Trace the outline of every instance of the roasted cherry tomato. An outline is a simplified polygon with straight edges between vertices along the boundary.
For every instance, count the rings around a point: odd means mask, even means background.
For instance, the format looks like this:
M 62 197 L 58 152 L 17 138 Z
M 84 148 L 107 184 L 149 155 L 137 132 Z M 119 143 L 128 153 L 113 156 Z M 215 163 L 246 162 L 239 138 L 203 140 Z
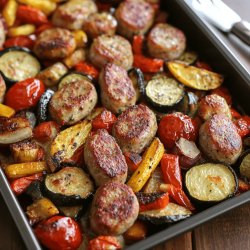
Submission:
M 10 38 L 5 41 L 4 46 L 5 48 L 18 46 L 21 47 L 25 47 L 31 49 L 32 49 L 34 45 L 34 41 L 30 38 L 27 36 L 19 36 L 11 38 Z
M 17 19 L 21 20 L 21 22 L 31 24 L 37 25 L 41 25 L 47 23 L 48 21 L 48 20 L 45 14 L 40 10 L 36 8 L 30 6 L 24 5 L 19 5 L 16 13 Z
M 17 111 L 25 109 L 28 109 L 35 106 L 44 92 L 45 91 L 45 87 L 42 81 L 38 79 L 34 78 L 29 78 L 25 80 L 15 83 L 7 92 L 5 98 L 5 103 L 6 105 L 11 107 Z
M 92 127 L 93 131 L 95 131 L 99 129 L 106 129 L 110 134 L 112 131 L 112 129 L 113 125 L 117 119 L 116 116 L 109 111 L 105 109 L 101 112 L 101 113 L 92 120 Z
M 177 188 L 181 189 L 182 187 L 182 183 L 181 172 L 179 164 L 179 157 L 176 155 L 168 154 L 164 154 L 161 160 L 161 167 L 163 175 L 164 182 L 168 184 L 172 184 Z
M 222 86 L 219 86 L 221 87 L 215 89 L 211 91 L 211 94 L 216 94 L 224 98 L 229 106 L 233 105 L 232 104 L 232 97 L 229 91 L 226 87 Z
M 41 242 L 44 246 L 51 250 L 72 250 L 76 249 L 80 246 L 82 239 L 80 228 L 78 224 L 70 217 L 58 216 L 54 216 L 41 222 L 36 226 L 34 230 L 37 237 Z
M 138 154 L 129 152 L 125 152 L 124 154 L 126 162 L 128 166 L 129 172 L 132 173 L 137 169 L 142 160 L 142 157 Z
M 95 79 L 97 80 L 99 75 L 99 71 L 92 65 L 86 62 L 81 62 L 77 64 L 74 67 L 75 70 L 82 73 L 87 74 L 91 76 Z
M 188 140 L 195 141 L 196 137 L 196 130 L 194 125 L 190 117 L 181 113 L 177 112 L 176 113 L 168 114 L 161 119 L 158 130 L 159 136 L 164 145 L 170 148 L 174 146 L 176 141 L 182 137 Z
M 43 175 L 42 173 L 38 173 L 30 176 L 20 178 L 15 180 L 10 184 L 11 188 L 16 195 L 19 195 L 23 193 L 33 181 L 40 180 L 42 180 Z
M 112 249 L 117 250 L 122 249 L 122 248 L 119 242 L 116 237 L 110 236 L 98 236 L 98 237 L 91 240 L 88 245 L 88 250 L 105 250 Z
M 57 134 L 59 131 L 59 125 L 53 121 L 47 121 L 49 122 L 44 122 L 39 124 L 38 126 L 34 128 L 33 133 L 34 138 L 39 141 L 42 142 L 48 142 L 52 140 Z
M 167 193 L 163 193 L 165 194 L 162 194 L 159 198 L 152 202 L 145 204 L 140 204 L 140 212 L 151 210 L 161 209 L 166 207 L 168 205 L 169 201 L 169 194 Z

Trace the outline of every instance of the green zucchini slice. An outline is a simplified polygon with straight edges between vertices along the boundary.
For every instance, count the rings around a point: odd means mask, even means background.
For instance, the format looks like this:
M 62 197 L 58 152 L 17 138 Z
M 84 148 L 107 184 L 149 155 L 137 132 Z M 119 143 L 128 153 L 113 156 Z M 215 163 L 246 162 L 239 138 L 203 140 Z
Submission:
M 152 210 L 141 212 L 139 214 L 138 218 L 142 220 L 152 222 L 150 223 L 155 224 L 159 225 L 160 224 L 171 223 L 179 221 L 191 216 L 192 214 L 192 212 L 188 209 L 174 203 L 169 203 L 166 207 L 162 209 Z
M 239 167 L 240 174 L 242 177 L 246 177 L 249 181 L 250 179 L 250 150 L 249 150 L 243 155 L 242 160 L 240 164 L 240 169 Z
M 44 195 L 52 200 L 56 205 L 61 206 L 71 206 L 80 204 L 88 198 L 94 191 L 94 186 L 92 181 L 89 177 L 81 168 L 73 167 L 66 167 L 57 172 L 52 174 L 48 174 L 45 178 L 43 187 Z
M 156 76 L 151 79 L 148 83 L 146 87 L 146 97 L 150 104 L 157 110 L 161 112 L 165 112 L 170 110 L 177 109 L 178 105 L 179 105 L 183 98 L 185 93 L 184 90 L 184 86 L 176 81 L 175 79 L 168 77 L 160 75 L 161 76 Z
M 232 168 L 228 166 L 221 164 L 209 163 L 198 165 L 188 170 L 185 177 L 185 185 L 188 193 L 190 197 L 194 201 L 201 203 L 201 202 L 214 203 L 219 202 L 228 198 L 234 195 L 238 188 L 238 182 L 236 174 Z
M 135 90 L 136 90 L 137 100 L 142 96 L 144 96 L 145 92 L 145 85 L 144 76 L 142 72 L 139 68 L 133 68 L 128 71 L 128 75 L 132 82 Z
M 20 47 L 12 47 L 4 50 L 0 52 L 0 71 L 4 79 L 8 84 L 12 84 L 16 82 L 24 80 L 28 78 L 34 77 L 40 72 L 41 68 L 41 66 L 37 58 L 33 55 L 29 49 Z

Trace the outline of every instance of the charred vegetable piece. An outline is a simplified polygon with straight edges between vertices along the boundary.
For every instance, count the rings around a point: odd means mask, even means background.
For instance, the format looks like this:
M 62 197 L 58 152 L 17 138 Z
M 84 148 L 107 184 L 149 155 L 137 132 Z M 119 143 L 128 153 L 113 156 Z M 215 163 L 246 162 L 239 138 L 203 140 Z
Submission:
M 61 213 L 65 216 L 73 218 L 74 220 L 78 220 L 80 217 L 83 211 L 83 205 L 79 205 L 75 206 L 62 206 L 58 207 L 60 212 Z
M 39 181 L 35 181 L 30 184 L 26 190 L 25 193 L 32 198 L 33 201 L 40 199 L 43 197 L 42 192 L 42 185 L 40 179 Z
M 149 147 L 144 154 L 141 162 L 136 171 L 135 171 L 130 179 L 127 184 L 128 185 L 132 188 L 134 192 L 137 192 L 141 190 L 149 178 L 151 174 L 155 169 L 159 163 L 163 155 L 164 151 L 164 147 L 163 145 L 158 138 L 155 138 Z
M 45 219 L 47 219 L 55 215 L 59 214 L 59 212 L 55 205 L 48 199 L 46 198 L 43 198 L 36 200 L 34 203 L 27 207 L 27 209 L 26 213 L 28 216 L 30 224 L 33 225 Z
M 18 163 L 32 162 L 44 160 L 45 156 L 45 153 L 42 147 L 35 143 L 37 142 L 24 140 L 25 141 L 23 141 L 10 145 L 10 149 L 15 162 Z
M 45 177 L 44 182 L 44 194 L 52 200 L 55 204 L 60 206 L 75 205 L 80 204 L 90 196 L 94 191 L 94 186 L 92 181 L 86 173 L 82 169 L 75 167 L 64 167 L 63 169 L 53 174 L 49 174 Z
M 38 162 L 31 162 L 23 163 L 8 165 L 5 169 L 6 176 L 11 179 L 14 179 L 31 175 L 38 173 L 42 173 L 42 172 L 47 170 L 46 162 L 42 161 Z
M 13 181 L 10 185 L 12 190 L 15 194 L 15 195 L 19 195 L 25 192 L 30 185 L 35 181 L 38 180 L 42 180 L 43 176 L 43 174 L 42 173 L 38 173 L 30 176 L 20 178 Z
M 154 76 L 148 83 L 146 87 L 146 96 L 149 103 L 159 111 L 165 112 L 170 110 L 171 109 L 177 109 L 184 96 L 184 90 L 183 85 L 179 84 L 175 79 L 166 77 L 167 76 Z
M 9 144 L 18 142 L 31 137 L 32 135 L 32 129 L 28 120 L 24 118 L 18 117 L 13 117 L 11 118 L 0 118 L 0 144 Z
M 151 193 L 147 194 L 142 192 L 137 192 L 136 195 L 139 202 L 140 208 L 140 212 L 146 211 L 149 210 L 161 209 L 166 207 L 168 205 L 169 201 L 169 197 L 168 193 L 162 193 L 164 192 L 158 193 Z
M 250 179 L 250 151 L 248 151 L 243 157 L 243 158 L 240 165 L 240 172 L 241 176 L 246 177 L 249 181 Z
M 35 56 L 33 56 L 29 49 L 20 47 L 12 47 L 1 51 L 0 54 L 0 70 L 6 82 L 10 84 L 27 79 L 28 78 L 34 77 L 37 75 L 41 68 L 41 66 L 39 62 Z
M 67 84 L 73 83 L 79 80 L 86 80 L 90 82 L 94 81 L 93 80 L 93 78 L 89 75 L 83 73 L 75 72 L 71 73 L 73 72 L 69 73 L 62 77 L 60 81 L 59 82 L 58 89 L 60 89 Z
M 128 71 L 128 75 L 132 81 L 134 88 L 136 91 L 137 100 L 141 97 L 139 96 L 144 96 L 145 92 L 145 85 L 144 76 L 142 72 L 139 68 L 133 68 Z
M 38 126 L 34 128 L 33 133 L 33 137 L 38 141 L 43 143 L 50 142 L 55 138 L 59 131 L 59 126 L 53 121 L 47 121 L 49 122 L 44 122 L 39 124 Z
M 51 145 L 50 154 L 50 167 L 52 171 L 52 172 L 61 167 L 60 163 L 70 162 L 71 157 L 76 153 L 77 149 L 79 149 L 85 142 L 89 133 L 90 132 L 92 127 L 91 123 L 87 122 L 88 121 L 84 121 L 80 123 L 70 127 L 60 132 L 55 138 Z
M 50 89 L 47 89 L 43 94 L 40 99 L 38 103 L 37 110 L 37 114 L 38 122 L 40 123 L 46 121 L 48 118 L 48 105 L 50 100 L 54 94 L 54 91 Z
M 199 105 L 198 104 L 199 97 L 195 94 L 192 92 L 187 92 L 183 98 L 183 99 L 179 106 L 178 105 L 178 110 L 183 113 L 187 115 L 192 118 L 195 116 L 198 110 Z
M 159 209 L 141 212 L 139 214 L 138 218 L 142 220 L 151 222 L 153 224 L 158 224 L 171 223 L 179 221 L 191 216 L 192 214 L 192 212 L 188 209 L 179 205 L 173 203 L 169 203 L 164 209 Z
M 132 243 L 143 239 L 146 238 L 147 232 L 148 234 L 148 229 L 146 224 L 145 223 L 145 222 L 137 220 L 123 235 L 126 242 L 127 244 Z
M 157 167 L 153 172 L 144 187 L 143 190 L 144 193 L 152 193 L 163 192 L 160 189 L 161 184 L 164 184 L 163 175 L 160 167 Z
M 124 154 L 126 162 L 127 163 L 129 172 L 132 173 L 137 169 L 142 160 L 142 157 L 138 154 L 137 153 L 125 152 Z
M 175 155 L 169 154 L 164 154 L 161 160 L 161 167 L 163 175 L 163 180 L 164 178 L 165 183 L 173 184 L 176 187 L 181 189 L 182 187 L 182 183 L 181 172 L 179 164 L 179 157 Z
M 210 90 L 218 88 L 223 82 L 223 76 L 214 72 L 203 69 L 197 68 L 192 66 L 188 66 L 184 64 L 176 62 L 168 62 L 168 68 L 172 74 L 173 74 L 176 79 L 188 87 L 195 89 L 202 90 Z
M 47 248 L 51 250 L 66 249 L 78 249 L 81 243 L 82 239 L 81 231 L 79 226 L 74 220 L 69 217 L 60 216 L 56 215 L 46 220 L 41 222 L 35 227 L 34 231 L 36 236 L 43 245 Z
M 198 54 L 196 52 L 192 51 L 187 51 L 183 53 L 178 59 L 178 61 L 182 61 L 181 62 L 186 64 L 189 65 L 194 64 L 198 57 Z
M 234 171 L 231 167 L 220 164 L 208 163 L 196 166 L 195 166 L 188 170 L 185 177 L 185 182 L 186 188 L 190 196 L 195 200 L 201 202 L 219 202 L 232 196 L 235 194 L 238 188 L 238 184 L 237 177 Z

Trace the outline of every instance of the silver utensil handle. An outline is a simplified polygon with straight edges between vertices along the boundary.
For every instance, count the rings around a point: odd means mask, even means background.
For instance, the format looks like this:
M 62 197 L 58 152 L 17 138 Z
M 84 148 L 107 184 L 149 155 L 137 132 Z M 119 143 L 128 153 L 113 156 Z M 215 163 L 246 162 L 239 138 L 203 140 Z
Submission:
M 247 44 L 250 45 L 250 23 L 249 23 L 245 21 L 240 21 L 242 22 L 235 23 L 231 30 L 231 32 L 238 36 L 239 38 Z

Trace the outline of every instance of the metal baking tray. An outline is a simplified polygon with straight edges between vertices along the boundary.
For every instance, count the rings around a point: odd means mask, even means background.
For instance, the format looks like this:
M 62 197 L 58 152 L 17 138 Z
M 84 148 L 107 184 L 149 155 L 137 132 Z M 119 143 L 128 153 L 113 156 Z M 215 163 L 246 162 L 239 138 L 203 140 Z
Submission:
M 250 111 L 249 99 L 250 93 L 250 75 L 233 54 L 228 49 L 224 43 L 216 36 L 213 28 L 200 18 L 189 6 L 184 0 L 163 0 L 161 7 L 169 12 L 170 16 L 169 22 L 183 30 L 187 36 L 188 46 L 199 53 L 199 54 L 209 62 L 216 71 L 225 74 L 225 83 L 234 95 L 235 100 L 249 115 Z M 160 243 L 192 229 L 209 220 L 239 206 L 250 201 L 250 190 L 248 192 L 227 200 L 221 203 L 196 214 L 185 220 L 170 226 L 139 242 L 127 247 L 128 250 L 148 249 Z M 32 250 L 38 250 L 42 249 L 34 234 L 18 201 L 12 192 L 2 169 L 0 167 L 0 190 L 3 197 L 19 230 L 27 249 Z

